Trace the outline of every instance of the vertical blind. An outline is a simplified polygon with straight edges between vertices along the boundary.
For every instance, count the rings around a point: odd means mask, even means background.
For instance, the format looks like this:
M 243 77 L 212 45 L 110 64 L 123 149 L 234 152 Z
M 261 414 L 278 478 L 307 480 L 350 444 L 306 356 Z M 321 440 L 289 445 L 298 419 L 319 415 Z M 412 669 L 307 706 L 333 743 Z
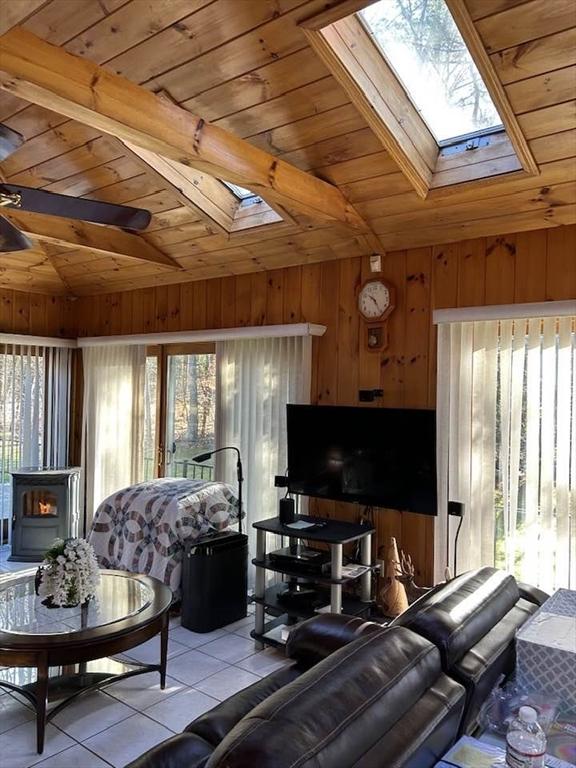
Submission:
M 311 337 L 284 337 L 218 342 L 216 348 L 217 370 L 217 446 L 237 446 L 241 451 L 244 467 L 245 481 L 244 488 L 245 530 L 248 535 L 251 554 L 255 555 L 255 532 L 251 523 L 277 515 L 280 490 L 274 487 L 274 475 L 285 475 L 287 464 L 286 422 L 286 403 L 308 403 L 310 399 L 311 361 Z M 216 475 L 235 485 L 235 458 L 226 452 L 217 455 Z
M 10 543 L 12 508 L 12 484 L 11 471 L 26 466 L 51 466 L 66 465 L 68 458 L 68 452 L 71 375 L 71 352 L 70 348 L 33 345 L 1 344 L 0 349 L 0 545 Z
M 84 373 L 84 405 L 83 422 L 82 465 L 85 482 L 85 509 L 84 532 L 88 534 L 94 513 L 101 501 L 116 490 L 141 481 L 143 477 L 144 401 L 146 370 L 146 347 L 142 345 L 131 345 L 117 346 L 88 347 L 82 350 Z
M 575 523 L 576 477 L 576 318 L 570 316 L 452 323 L 439 326 L 439 380 L 446 389 L 438 395 L 439 465 L 447 468 L 448 486 L 444 495 L 467 506 L 458 547 L 458 571 L 490 564 L 505 569 L 522 579 L 548 590 L 576 586 L 576 527 Z M 446 523 L 439 522 L 440 536 L 447 536 Z

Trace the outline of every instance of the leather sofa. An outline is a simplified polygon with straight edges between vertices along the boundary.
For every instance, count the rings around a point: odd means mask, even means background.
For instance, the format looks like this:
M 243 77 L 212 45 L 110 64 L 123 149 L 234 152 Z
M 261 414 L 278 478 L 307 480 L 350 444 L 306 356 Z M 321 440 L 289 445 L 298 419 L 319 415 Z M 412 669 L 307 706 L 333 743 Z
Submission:
M 169 739 L 130 764 L 129 768 L 366 768 L 430 768 L 462 733 L 473 730 L 480 707 L 501 675 L 507 676 L 515 667 L 514 634 L 547 596 L 532 588 L 518 585 L 512 576 L 488 567 L 461 575 L 425 595 L 387 627 L 357 618 L 327 614 L 302 622 L 291 634 L 285 651 L 294 662 L 244 690 L 189 724 L 183 733 Z

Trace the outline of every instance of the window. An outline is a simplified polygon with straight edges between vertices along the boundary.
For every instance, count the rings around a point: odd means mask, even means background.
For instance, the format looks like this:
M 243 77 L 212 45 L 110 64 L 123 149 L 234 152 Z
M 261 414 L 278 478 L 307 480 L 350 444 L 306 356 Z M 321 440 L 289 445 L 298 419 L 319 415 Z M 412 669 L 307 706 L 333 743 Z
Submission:
M 69 349 L 37 346 L 2 345 L 0 349 L 0 545 L 10 542 L 12 509 L 12 484 L 11 471 L 26 466 L 59 466 L 68 464 L 69 399 L 70 395 L 71 354 Z
M 213 476 L 213 459 L 201 463 L 193 461 L 196 455 L 214 450 L 215 444 L 216 366 L 213 344 L 151 348 L 147 353 L 145 388 L 144 461 L 145 479 L 161 476 L 211 480 Z
M 448 473 L 448 498 L 467 505 L 458 546 L 458 572 L 490 564 L 509 571 L 521 580 L 536 584 L 546 590 L 576 586 L 576 533 L 574 522 L 576 487 L 574 460 L 576 453 L 576 317 L 547 317 L 530 319 L 465 322 L 439 326 L 439 369 L 447 377 L 445 384 L 439 381 L 438 424 L 446 427 L 441 439 L 447 447 Z
M 360 16 L 398 76 L 415 106 L 439 143 L 489 130 L 502 129 L 502 123 L 495 106 L 444 0 L 381 0 L 361 11 Z
M 417 193 L 423 199 L 434 189 L 524 170 L 531 174 L 539 173 L 537 164 L 488 53 L 482 46 L 466 5 L 457 0 L 380 0 L 371 3 L 367 0 L 359 12 L 347 13 L 342 3 L 342 17 L 332 8 L 300 23 L 309 43 L 332 73 Z
M 261 202 L 261 198 L 257 195 L 249 190 L 234 184 L 230 182 L 223 181 L 222 183 L 228 188 L 241 203 L 245 203 L 250 204 L 254 203 Z

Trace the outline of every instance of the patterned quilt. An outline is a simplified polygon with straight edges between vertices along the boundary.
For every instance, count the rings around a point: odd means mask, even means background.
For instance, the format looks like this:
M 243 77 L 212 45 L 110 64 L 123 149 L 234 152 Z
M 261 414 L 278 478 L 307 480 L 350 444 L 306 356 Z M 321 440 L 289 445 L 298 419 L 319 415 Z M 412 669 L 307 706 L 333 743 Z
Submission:
M 157 578 L 172 588 L 175 595 L 179 595 L 184 540 L 196 539 L 210 532 L 224 530 L 238 521 L 238 501 L 229 486 L 223 483 L 184 479 L 161 478 L 124 488 L 105 499 L 97 509 L 88 539 L 94 548 L 101 567 L 144 573 Z

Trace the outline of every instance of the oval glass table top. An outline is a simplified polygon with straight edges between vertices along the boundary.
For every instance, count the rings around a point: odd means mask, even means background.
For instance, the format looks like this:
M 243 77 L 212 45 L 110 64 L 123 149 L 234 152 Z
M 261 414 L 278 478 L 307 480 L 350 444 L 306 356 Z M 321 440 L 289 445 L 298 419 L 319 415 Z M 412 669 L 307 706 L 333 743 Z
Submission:
M 149 578 L 138 575 L 111 571 L 101 571 L 101 578 L 94 598 L 85 606 L 53 608 L 46 607 L 42 602 L 43 598 L 35 595 L 35 580 L 36 568 L 0 576 L 0 631 L 12 634 L 37 635 L 56 635 L 69 634 L 107 626 L 134 617 L 152 605 L 154 598 L 154 590 Z

